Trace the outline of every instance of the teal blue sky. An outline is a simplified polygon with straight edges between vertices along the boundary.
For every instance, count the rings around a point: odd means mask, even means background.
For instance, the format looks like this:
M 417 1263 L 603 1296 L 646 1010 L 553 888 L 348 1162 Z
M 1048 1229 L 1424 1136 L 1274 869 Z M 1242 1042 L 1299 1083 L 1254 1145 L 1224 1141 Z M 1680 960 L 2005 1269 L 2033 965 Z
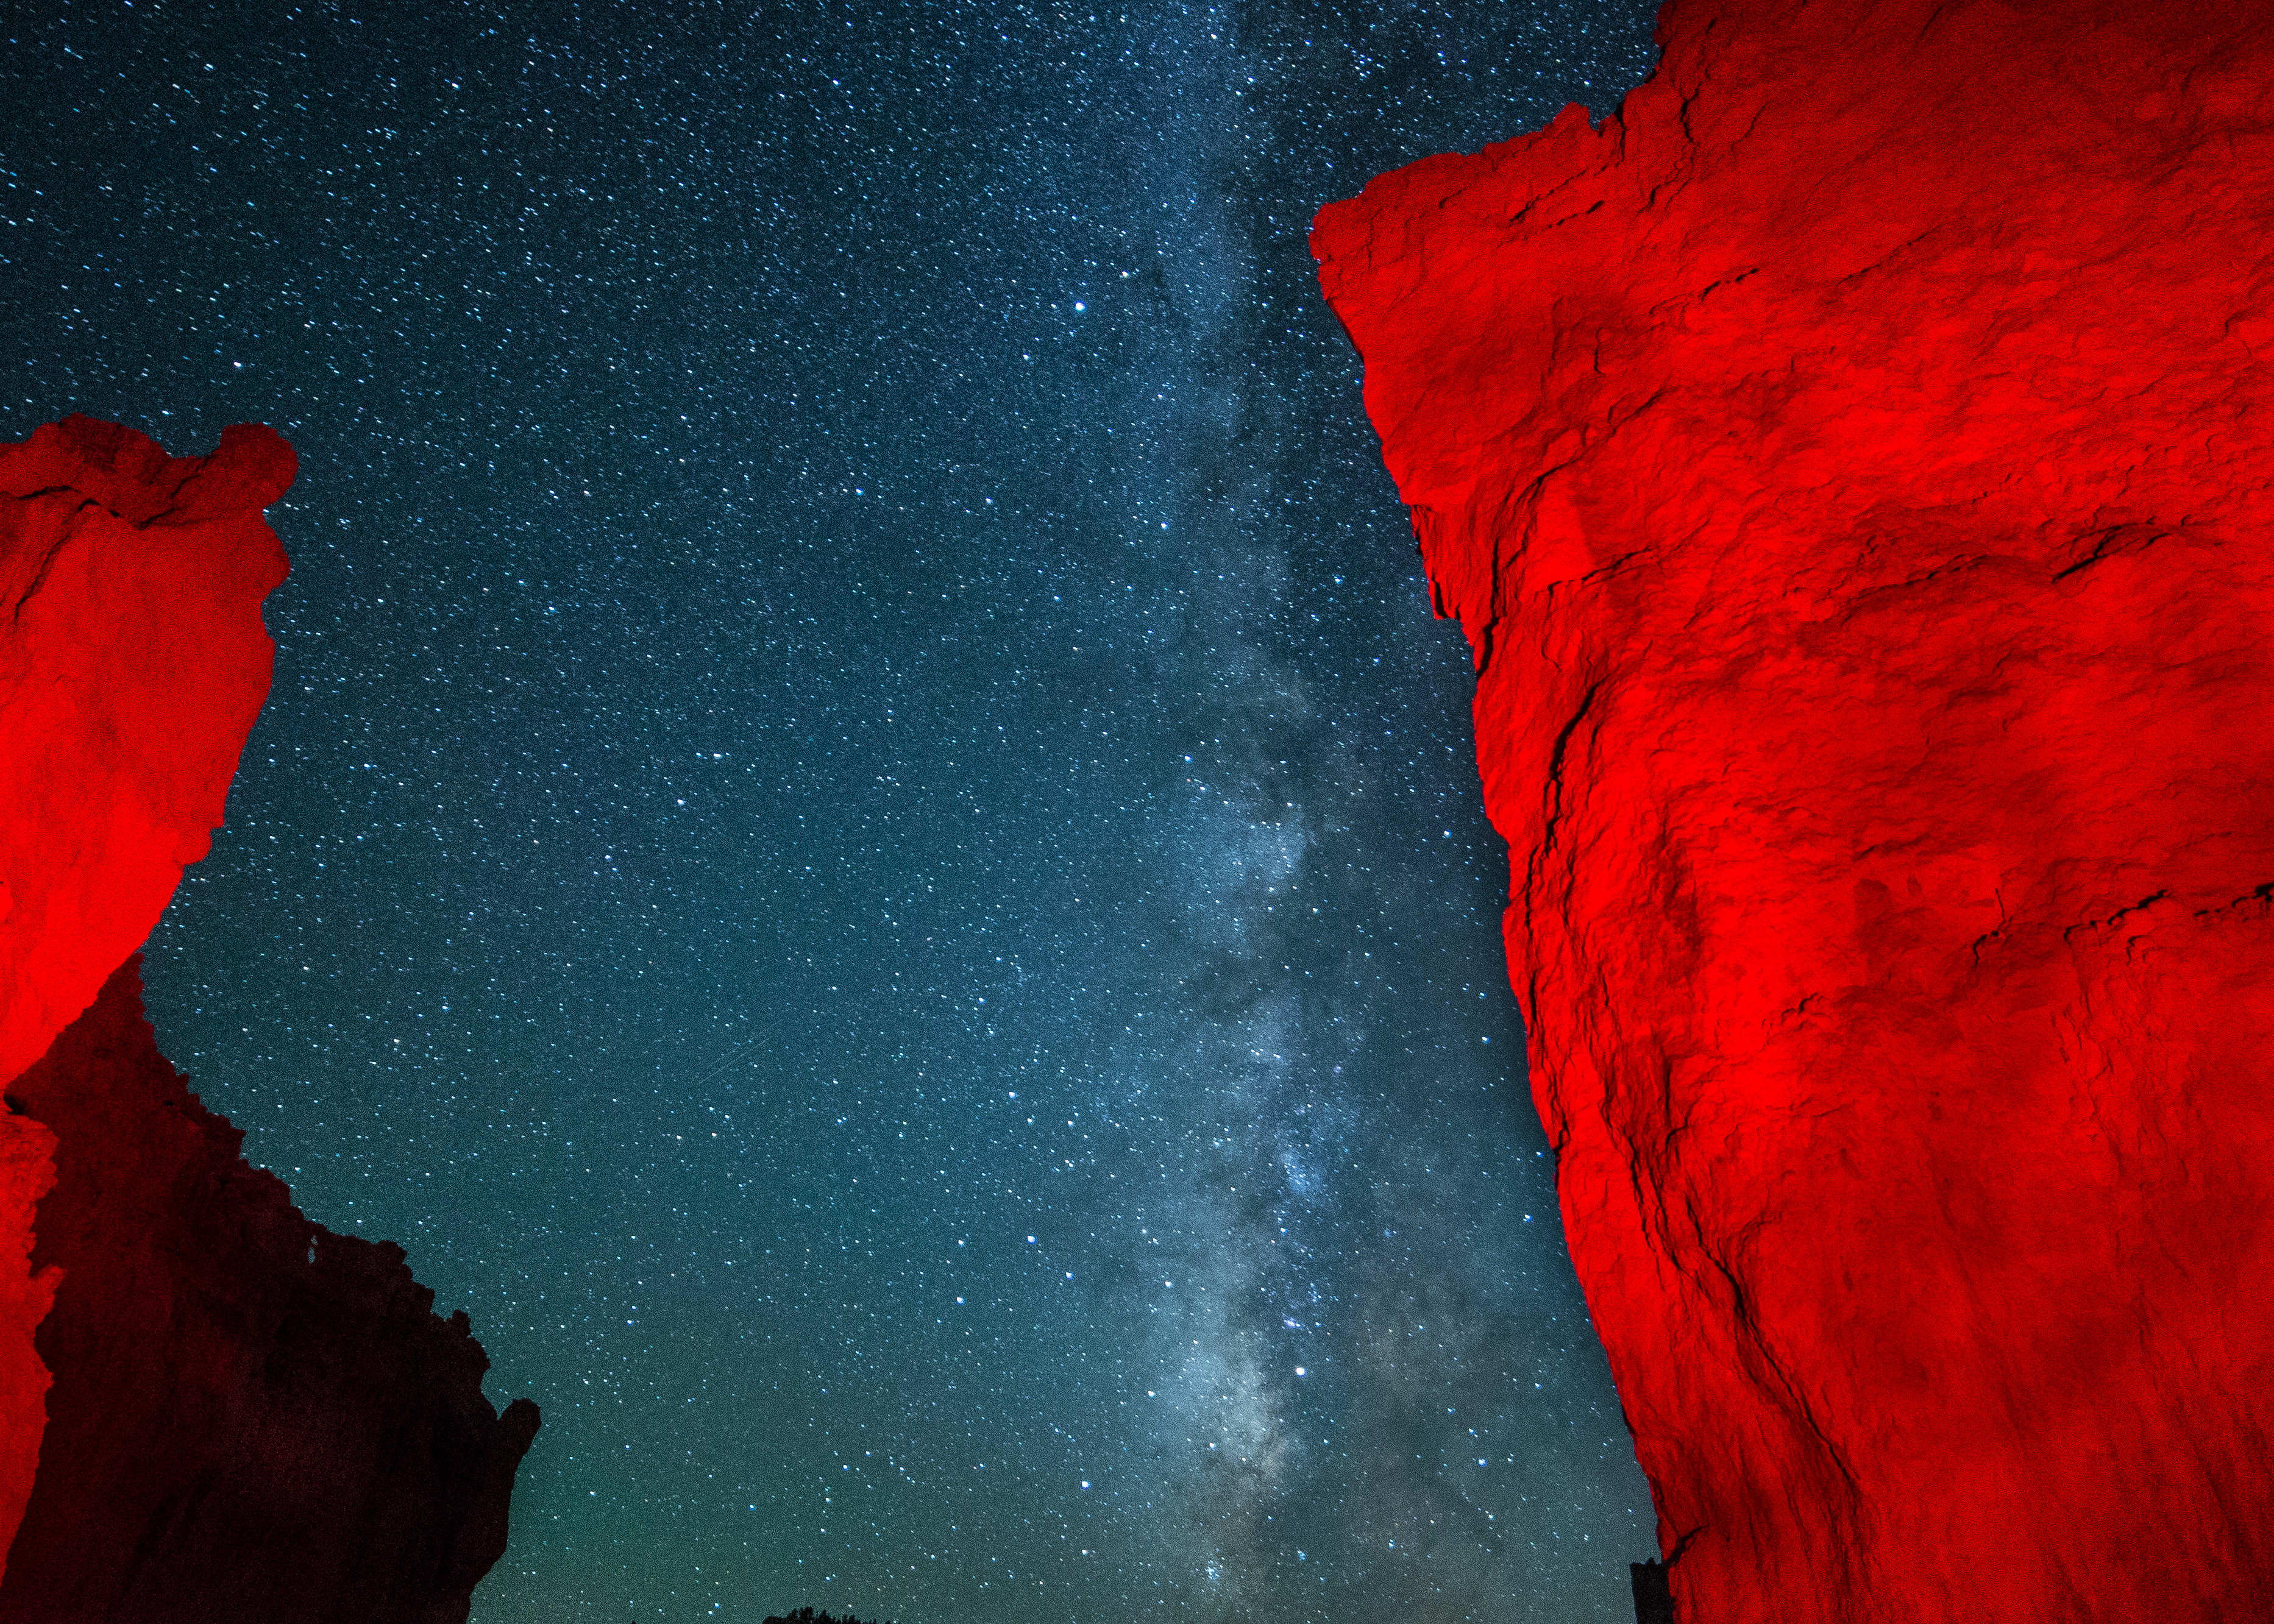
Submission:
M 267 612 L 280 660 L 220 838 L 156 934 L 147 974 L 162 1041 L 320 1222 L 404 1244 L 443 1312 L 465 1307 L 494 1362 L 487 1391 L 545 1409 L 480 1622 L 761 1617 L 804 1604 L 918 1624 L 1078 1620 L 1603 1620 L 1630 1616 L 1625 1564 L 1653 1553 L 1651 1509 L 1566 1258 L 1497 934 L 1506 856 L 1478 808 L 1463 639 L 1430 618 L 1409 530 L 1361 414 L 1358 360 L 1317 296 L 1303 237 L 1314 208 L 1396 163 L 1534 129 L 1570 99 L 1608 110 L 1653 60 L 1641 6 L 197 5 L 106 0 L 8 25 L 0 435 L 79 410 L 135 424 L 187 455 L 244 418 L 273 423 L 299 448 L 300 482 L 271 516 L 296 564 Z

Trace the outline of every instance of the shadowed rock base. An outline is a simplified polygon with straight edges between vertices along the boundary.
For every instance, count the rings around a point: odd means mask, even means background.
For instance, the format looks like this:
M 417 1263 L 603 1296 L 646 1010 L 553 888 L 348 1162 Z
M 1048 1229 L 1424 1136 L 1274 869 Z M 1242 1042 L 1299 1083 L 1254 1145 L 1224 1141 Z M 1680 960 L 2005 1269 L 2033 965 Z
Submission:
M 504 1550 L 512 1478 L 539 1425 L 536 1405 L 516 1399 L 500 1417 L 479 1390 L 488 1362 L 461 1313 L 441 1321 L 395 1245 L 331 1234 L 302 1216 L 282 1182 L 239 1158 L 242 1132 L 203 1108 L 162 1056 L 143 1012 L 138 955 L 7 1092 L 8 1106 L 54 1132 L 55 1184 L 38 1205 L 33 1269 L 62 1271 L 35 1346 L 53 1378 L 36 1478 L 0 1585 L 0 1621 L 21 1624 L 454 1624 L 467 1618 L 472 1588 Z

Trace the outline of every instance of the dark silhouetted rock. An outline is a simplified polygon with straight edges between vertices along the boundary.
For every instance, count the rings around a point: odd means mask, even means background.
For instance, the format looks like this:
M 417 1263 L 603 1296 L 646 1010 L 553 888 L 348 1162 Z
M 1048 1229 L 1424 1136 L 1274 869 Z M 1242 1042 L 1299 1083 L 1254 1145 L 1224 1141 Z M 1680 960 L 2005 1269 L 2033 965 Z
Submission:
M 211 458 L 170 459 L 144 435 L 76 416 L 0 449 L 0 1086 L 36 1059 L 154 925 L 187 863 L 206 852 L 248 729 L 269 688 L 273 646 L 260 620 L 260 601 L 285 576 L 285 554 L 260 515 L 291 484 L 294 454 L 273 432 L 246 425 L 230 428 Z M 31 1345 L 54 1284 L 26 1273 L 32 1207 L 49 1184 L 49 1136 L 35 1124 L 0 1115 L 0 1551 L 14 1530 L 38 1456 L 46 1377 Z
M 1675 1624 L 1667 1564 L 1656 1560 L 1630 1564 L 1630 1579 L 1637 1624 Z
M 9 1103 L 54 1131 L 56 1184 L 39 1205 L 33 1266 L 63 1272 L 36 1347 L 55 1377 L 38 1474 L 0 1586 L 0 1619 L 26 1624 L 193 1624 L 229 1620 L 275 1624 L 433 1624 L 465 1619 L 471 1589 L 503 1551 L 514 1471 L 538 1427 L 536 1406 L 517 1399 L 500 1418 L 480 1391 L 487 1360 L 461 1313 L 440 1320 L 395 1245 L 331 1234 L 301 1216 L 282 1182 L 239 1158 L 242 1132 L 203 1109 L 162 1054 L 141 1009 L 139 957 L 9 1089 Z

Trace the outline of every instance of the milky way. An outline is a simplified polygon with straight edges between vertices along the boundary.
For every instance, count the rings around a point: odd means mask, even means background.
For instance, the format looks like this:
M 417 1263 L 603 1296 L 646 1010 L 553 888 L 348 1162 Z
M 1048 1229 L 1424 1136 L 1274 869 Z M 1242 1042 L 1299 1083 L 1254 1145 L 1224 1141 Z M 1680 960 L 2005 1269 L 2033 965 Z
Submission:
M 76 409 L 138 425 L 184 455 L 241 418 L 272 422 L 299 448 L 300 482 L 273 515 L 296 571 L 267 608 L 280 663 L 219 838 L 153 941 L 150 1001 L 167 1049 L 321 1222 L 396 1240 L 492 1352 L 491 1395 L 543 1403 L 506 1557 L 476 1598 L 478 1620 L 747 1618 L 807 1604 L 903 1620 L 1365 1620 L 1422 1603 L 1446 1618 L 1569 1620 L 1629 1616 L 1625 1563 L 1653 1553 L 1651 1508 L 1566 1259 L 1497 936 L 1506 854 L 1478 811 L 1462 638 L 1430 616 L 1409 532 L 1361 415 L 1357 361 L 1317 295 L 1303 237 L 1314 209 L 1387 166 L 1533 129 L 1570 99 L 1608 110 L 1651 64 L 1645 7 L 310 7 L 277 18 L 110 0 L 15 23 L 4 73 L 5 437 Z

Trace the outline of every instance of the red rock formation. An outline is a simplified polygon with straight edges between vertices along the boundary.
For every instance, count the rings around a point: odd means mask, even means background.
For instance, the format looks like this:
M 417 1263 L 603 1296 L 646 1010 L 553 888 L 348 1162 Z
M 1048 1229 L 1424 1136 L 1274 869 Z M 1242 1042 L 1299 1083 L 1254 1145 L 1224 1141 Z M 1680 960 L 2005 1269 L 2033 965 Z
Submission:
M 0 449 L 0 606 L 10 617 L 0 640 L 0 1083 L 19 1074 L 89 1004 L 112 972 L 148 936 L 188 864 L 208 851 L 245 736 L 268 690 L 275 648 L 260 622 L 260 604 L 286 576 L 286 556 L 261 512 L 290 485 L 297 463 L 290 447 L 270 430 L 248 424 L 230 427 L 212 457 L 170 459 L 143 434 L 76 416 Z
M 40 1207 L 34 1267 L 60 1266 L 62 1279 L 37 1346 L 55 1376 L 40 1471 L 0 1588 L 0 1620 L 181 1624 L 235 1619 L 291 1624 L 464 1620 L 472 1587 L 503 1552 L 513 1474 L 538 1426 L 536 1406 L 517 1399 L 501 1419 L 480 1392 L 488 1362 L 461 1312 L 441 1321 L 395 1246 L 328 1233 L 299 1214 L 282 1181 L 239 1159 L 242 1132 L 203 1109 L 161 1054 L 141 1008 L 139 955 L 113 977 L 97 1001 L 9 1091 L 9 1101 L 56 1133 L 56 1185 Z
M 184 863 L 202 857 L 270 674 L 272 649 L 258 612 L 286 562 L 260 512 L 292 478 L 290 447 L 263 428 L 232 427 L 212 458 L 172 460 L 133 432 L 77 417 L 0 450 L 0 1620 L 151 1624 L 225 1619 L 421 1624 L 466 1617 L 470 1590 L 502 1550 L 511 1477 L 537 1427 L 536 1408 L 521 1400 L 499 1418 L 479 1393 L 486 1361 L 461 1316 L 440 1322 L 395 1248 L 328 1234 L 294 1211 L 283 1184 L 237 1159 L 238 1133 L 200 1107 L 155 1049 L 130 957 L 166 906 Z
M 171 896 L 184 866 L 207 851 L 245 735 L 268 689 L 273 652 L 258 606 L 285 575 L 285 555 L 260 513 L 290 485 L 295 463 L 290 447 L 266 428 L 235 426 L 211 458 L 169 459 L 142 434 L 77 416 L 0 449 L 0 1086 L 16 1078 L 94 998 L 108 976 L 146 937 Z M 16 1530 L 38 1457 L 48 1376 L 31 1343 L 56 1283 L 27 1274 L 34 1206 L 49 1185 L 51 1137 L 38 1123 L 0 1114 L 0 1552 Z
M 2274 40 L 2260 11 L 2144 0 L 1674 0 L 1660 22 L 1663 66 L 1598 131 L 1576 107 L 1535 137 L 1397 171 L 1321 214 L 1313 237 L 1327 293 L 1366 359 L 1367 405 L 1415 522 L 1438 604 L 1472 639 L 1485 796 L 1513 850 L 1507 941 L 1574 1257 L 1655 1492 L 1677 1616 L 1687 1620 L 2203 1620 L 2257 1616 L 2274 1587 Z

